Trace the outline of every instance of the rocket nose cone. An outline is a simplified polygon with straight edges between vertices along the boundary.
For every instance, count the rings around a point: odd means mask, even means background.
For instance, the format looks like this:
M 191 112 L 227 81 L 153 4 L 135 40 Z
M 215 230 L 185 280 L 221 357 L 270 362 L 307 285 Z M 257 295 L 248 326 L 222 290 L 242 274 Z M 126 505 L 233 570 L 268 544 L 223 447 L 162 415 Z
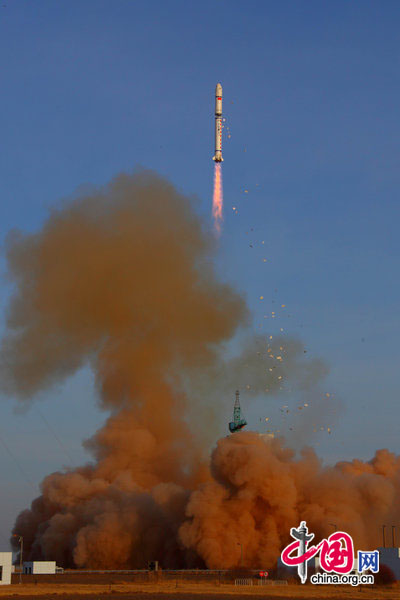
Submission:
M 217 83 L 215 92 L 217 97 L 222 95 L 222 85 L 219 83 Z

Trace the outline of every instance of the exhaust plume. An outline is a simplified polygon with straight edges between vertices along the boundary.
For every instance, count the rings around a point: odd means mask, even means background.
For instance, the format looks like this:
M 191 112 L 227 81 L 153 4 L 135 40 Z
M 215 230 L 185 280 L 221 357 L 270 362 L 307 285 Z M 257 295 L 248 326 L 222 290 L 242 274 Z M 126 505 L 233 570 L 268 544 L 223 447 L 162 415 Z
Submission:
M 216 162 L 214 169 L 214 183 L 213 198 L 212 213 L 214 222 L 214 226 L 216 234 L 220 236 L 222 224 L 223 218 L 223 199 L 222 176 L 222 170 L 221 163 Z
M 191 201 L 153 173 L 145 172 L 119 176 L 104 188 L 87 192 L 52 213 L 40 232 L 33 234 L 12 233 L 7 242 L 9 273 L 15 288 L 8 312 L 8 328 L 0 349 L 0 380 L 3 391 L 15 395 L 23 406 L 47 388 L 59 383 L 87 364 L 94 372 L 100 405 L 110 413 L 103 427 L 85 444 L 94 461 L 77 469 L 49 474 L 41 484 L 41 494 L 17 519 L 13 532 L 24 536 L 24 558 L 54 560 L 60 565 L 103 569 L 144 568 L 148 560 L 159 560 L 162 568 L 202 567 L 232 567 L 239 564 L 241 542 L 246 566 L 273 566 L 291 528 L 304 518 L 317 534 L 325 534 L 330 521 L 348 530 L 365 549 L 378 544 L 373 538 L 374 524 L 398 520 L 399 458 L 382 449 L 370 463 L 355 461 L 324 469 L 311 449 L 304 450 L 300 458 L 280 440 L 245 431 L 219 440 L 209 463 L 206 454 L 208 436 L 218 418 L 221 396 L 229 397 L 237 387 L 245 387 L 250 394 L 277 394 L 286 380 L 302 394 L 312 391 L 327 371 L 321 360 L 305 362 L 303 347 L 297 340 L 278 338 L 270 343 L 248 334 L 237 355 L 224 360 L 224 351 L 238 331 L 246 331 L 250 315 L 242 296 L 230 286 L 218 280 L 210 264 L 215 249 L 213 237 L 204 230 Z M 213 413 L 193 422 L 193 413 L 209 410 L 210 397 Z
M 337 463 L 334 467 L 323 467 L 312 448 L 303 448 L 300 458 L 279 439 L 271 439 L 253 432 L 240 432 L 219 440 L 212 454 L 211 465 L 212 480 L 193 493 L 186 508 L 187 519 L 180 529 L 180 537 L 186 547 L 196 549 L 209 568 L 229 568 L 240 564 L 241 544 L 243 548 L 244 565 L 252 568 L 275 567 L 280 551 L 290 540 L 289 529 L 305 519 L 310 531 L 315 532 L 317 541 L 332 534 L 332 523 L 353 536 L 356 549 L 374 549 L 380 545 L 380 523 L 398 522 L 400 517 L 399 495 L 400 491 L 400 458 L 385 450 L 379 450 L 371 461 L 366 463 L 358 460 Z
M 187 424 L 185 410 L 188 398 L 177 389 L 181 373 L 190 368 L 213 363 L 219 344 L 231 338 L 238 326 L 247 322 L 247 310 L 244 300 L 235 290 L 217 280 L 209 262 L 213 249 L 213 238 L 203 229 L 190 200 L 180 194 L 166 181 L 146 172 L 130 176 L 121 174 L 105 188 L 86 194 L 52 213 L 41 232 L 29 235 L 14 233 L 9 236 L 7 251 L 10 275 L 16 289 L 8 312 L 8 330 L 0 351 L 0 370 L 2 389 L 26 403 L 34 395 L 67 377 L 86 364 L 90 364 L 95 374 L 101 405 L 113 412 L 104 426 L 87 444 L 97 463 L 72 472 L 52 474 L 42 483 L 43 496 L 35 502 L 31 513 L 21 515 L 15 528 L 25 530 L 27 552 L 34 556 L 56 555 L 65 564 L 106 566 L 128 564 L 137 557 L 143 564 L 147 554 L 142 552 L 145 536 L 151 548 L 162 548 L 162 554 L 183 564 L 180 549 L 170 541 L 175 514 L 190 488 L 208 475 L 199 438 Z M 142 535 L 136 528 L 133 538 L 126 539 L 124 517 L 119 511 L 122 506 L 131 514 L 129 522 L 146 529 Z M 89 549 L 106 538 L 106 547 L 90 556 Z M 64 545 L 70 534 L 75 542 Z M 111 516 L 106 506 L 116 506 Z M 162 523 L 165 531 L 158 532 Z

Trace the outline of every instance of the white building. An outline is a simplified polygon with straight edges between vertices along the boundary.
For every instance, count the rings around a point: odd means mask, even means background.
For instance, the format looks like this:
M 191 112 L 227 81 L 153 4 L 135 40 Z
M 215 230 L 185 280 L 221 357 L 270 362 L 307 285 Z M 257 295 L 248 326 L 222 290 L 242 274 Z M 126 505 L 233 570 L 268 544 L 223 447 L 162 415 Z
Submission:
M 23 574 L 56 574 L 56 561 L 34 561 L 32 562 L 23 562 Z
M 0 585 L 4 585 L 11 584 L 12 559 L 12 552 L 0 552 Z

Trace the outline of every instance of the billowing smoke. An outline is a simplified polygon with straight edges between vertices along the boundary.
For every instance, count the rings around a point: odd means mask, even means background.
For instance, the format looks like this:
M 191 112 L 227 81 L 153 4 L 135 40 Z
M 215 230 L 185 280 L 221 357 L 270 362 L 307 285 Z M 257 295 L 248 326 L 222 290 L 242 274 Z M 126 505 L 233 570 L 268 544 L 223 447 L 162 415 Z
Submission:
M 304 448 L 299 458 L 278 439 L 270 439 L 253 432 L 242 432 L 220 440 L 212 455 L 211 466 L 213 479 L 192 494 L 186 509 L 187 520 L 180 529 L 180 537 L 187 548 L 195 548 L 210 568 L 228 568 L 240 564 L 242 544 L 245 565 L 255 567 L 274 566 L 283 546 L 289 542 L 289 529 L 304 519 L 318 541 L 333 532 L 332 524 L 353 535 L 356 547 L 374 549 L 379 543 L 380 524 L 399 522 L 400 514 L 399 496 L 400 492 L 400 458 L 385 450 L 378 451 L 372 461 L 365 463 L 361 461 L 343 462 L 324 468 L 311 448 Z
M 213 244 L 195 213 L 191 201 L 151 173 L 118 176 L 107 188 L 81 197 L 52 214 L 42 231 L 35 235 L 12 234 L 7 245 L 10 274 L 17 288 L 8 315 L 9 333 L 2 343 L 0 372 L 3 389 L 25 401 L 44 388 L 63 379 L 88 362 L 93 368 L 102 405 L 113 412 L 103 429 L 88 443 L 97 463 L 72 473 L 51 475 L 43 483 L 43 497 L 36 501 L 32 512 L 21 515 L 15 528 L 23 529 L 27 551 L 33 555 L 56 556 L 65 563 L 119 566 L 159 555 L 172 556 L 170 564 L 180 559 L 173 536 L 175 515 L 191 487 L 205 478 L 207 471 L 198 437 L 185 421 L 187 398 L 179 388 L 180 373 L 191 368 L 213 364 L 219 344 L 232 336 L 239 325 L 246 323 L 247 309 L 239 293 L 217 280 L 209 263 Z
M 8 330 L 0 349 L 0 373 L 2 389 L 26 404 L 37 394 L 89 364 L 94 372 L 101 406 L 111 412 L 103 427 L 86 443 L 94 462 L 78 469 L 50 474 L 41 484 L 41 495 L 18 517 L 13 531 L 24 536 L 24 558 L 57 560 L 61 565 L 97 568 L 140 568 L 156 558 L 165 569 L 192 566 L 228 567 L 237 565 L 239 544 L 243 546 L 246 565 L 258 566 L 274 560 L 290 528 L 303 518 L 318 532 L 324 532 L 330 521 L 346 528 L 362 543 L 367 543 L 371 505 L 378 520 L 395 516 L 395 494 L 399 492 L 399 461 L 383 450 L 371 464 L 353 463 L 324 470 L 310 449 L 299 459 L 279 441 L 244 432 L 219 440 L 210 465 L 206 455 L 207 438 L 218 415 L 218 395 L 231 397 L 235 388 L 250 383 L 249 394 L 276 392 L 286 380 L 303 393 L 313 387 L 326 372 L 320 361 L 304 363 L 302 345 L 294 340 L 276 340 L 270 344 L 248 334 L 241 352 L 225 360 L 224 351 L 236 333 L 246 329 L 250 315 L 241 294 L 218 279 L 212 268 L 214 238 L 204 229 L 191 200 L 178 193 L 172 185 L 149 172 L 121 175 L 105 188 L 84 194 L 54 212 L 38 234 L 13 233 L 8 240 L 9 273 L 15 289 L 8 313 Z M 208 418 L 193 423 L 192 416 L 209 409 L 210 397 L 214 402 Z M 269 367 L 268 359 L 279 351 L 285 359 Z

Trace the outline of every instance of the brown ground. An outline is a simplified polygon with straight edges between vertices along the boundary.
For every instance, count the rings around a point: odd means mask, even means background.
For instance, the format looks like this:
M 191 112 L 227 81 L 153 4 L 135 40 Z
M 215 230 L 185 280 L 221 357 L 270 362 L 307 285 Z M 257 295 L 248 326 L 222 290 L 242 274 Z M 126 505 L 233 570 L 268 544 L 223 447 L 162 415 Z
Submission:
M 193 583 L 189 581 L 135 582 L 129 581 L 129 575 L 125 575 L 125 582 L 122 575 L 106 574 L 93 574 L 89 577 L 85 575 L 79 578 L 78 574 L 71 576 L 74 580 L 66 576 L 57 576 L 59 583 L 48 581 L 42 579 L 55 579 L 48 576 L 28 576 L 23 579 L 30 578 L 30 582 L 14 583 L 10 586 L 0 586 L 0 600 L 78 600 L 97 600 L 101 598 L 112 597 L 123 600 L 167 600 L 172 597 L 178 600 L 232 600 L 232 595 L 240 596 L 240 600 L 250 600 L 257 596 L 262 600 L 317 600 L 321 599 L 340 600 L 394 600 L 400 597 L 400 586 L 391 587 L 363 586 L 354 588 L 350 586 L 318 586 L 308 585 L 266 586 L 236 587 L 232 584 L 224 583 L 219 585 L 218 581 Z M 97 577 L 102 581 L 92 582 Z

